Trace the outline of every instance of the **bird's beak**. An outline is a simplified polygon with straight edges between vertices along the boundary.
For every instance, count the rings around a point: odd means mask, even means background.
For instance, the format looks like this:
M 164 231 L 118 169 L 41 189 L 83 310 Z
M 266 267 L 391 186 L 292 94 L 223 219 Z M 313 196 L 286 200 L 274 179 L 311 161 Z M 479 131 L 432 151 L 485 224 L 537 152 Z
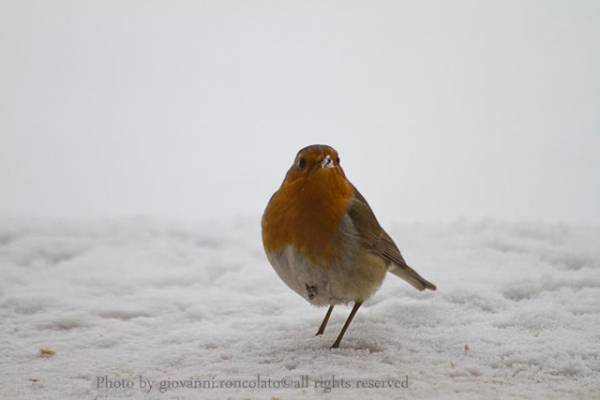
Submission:
M 326 155 L 321 162 L 321 164 L 320 164 L 322 168 L 334 168 L 334 163 L 330 156 L 328 155 Z

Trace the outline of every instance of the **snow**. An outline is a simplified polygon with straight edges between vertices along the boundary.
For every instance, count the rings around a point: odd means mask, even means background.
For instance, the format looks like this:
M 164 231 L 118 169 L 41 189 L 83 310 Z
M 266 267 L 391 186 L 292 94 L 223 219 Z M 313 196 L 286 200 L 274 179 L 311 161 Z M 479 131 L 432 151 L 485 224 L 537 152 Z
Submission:
M 446 399 L 513 398 L 600 398 L 600 227 L 484 221 L 396 224 L 387 227 L 411 265 L 438 286 L 438 292 L 419 292 L 391 274 L 377 294 L 360 309 L 339 350 L 329 350 L 350 308 L 336 307 L 324 337 L 314 336 L 326 309 L 311 306 L 284 285 L 269 266 L 262 251 L 258 218 L 186 222 L 144 218 L 119 220 L 87 221 L 5 219 L 0 227 L 0 399 L 81 399 L 85 398 L 196 399 L 242 398 L 246 399 L 333 398 L 442 398 Z M 173 388 L 177 385 L 202 381 L 230 385 L 280 379 L 290 377 L 289 383 L 307 376 L 307 388 Z M 140 377 L 154 381 L 152 389 L 140 386 Z M 369 381 L 386 387 L 356 388 Z M 39 353 L 42 348 L 55 351 L 55 355 Z

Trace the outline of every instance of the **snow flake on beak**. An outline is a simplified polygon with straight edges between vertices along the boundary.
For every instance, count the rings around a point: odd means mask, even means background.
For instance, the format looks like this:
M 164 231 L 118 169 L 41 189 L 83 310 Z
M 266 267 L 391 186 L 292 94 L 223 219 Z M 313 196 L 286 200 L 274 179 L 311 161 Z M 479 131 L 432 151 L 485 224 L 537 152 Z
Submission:
M 330 156 L 331 155 L 326 155 L 321 162 L 321 164 L 320 164 L 322 168 L 332 168 L 334 167 L 334 163 Z

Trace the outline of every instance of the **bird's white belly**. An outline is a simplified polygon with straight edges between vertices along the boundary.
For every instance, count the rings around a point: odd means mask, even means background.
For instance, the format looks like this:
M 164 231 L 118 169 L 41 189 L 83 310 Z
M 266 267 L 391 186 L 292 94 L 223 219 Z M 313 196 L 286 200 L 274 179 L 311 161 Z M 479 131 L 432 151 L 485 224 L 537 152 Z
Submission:
M 354 301 L 364 301 L 374 293 L 381 284 L 387 269 L 384 262 L 377 258 L 364 257 L 360 260 L 362 265 L 357 265 L 355 258 L 350 257 L 327 266 L 316 265 L 305 258 L 293 246 L 288 246 L 284 249 L 267 254 L 269 261 L 281 279 L 294 291 L 314 305 L 326 305 L 343 304 Z

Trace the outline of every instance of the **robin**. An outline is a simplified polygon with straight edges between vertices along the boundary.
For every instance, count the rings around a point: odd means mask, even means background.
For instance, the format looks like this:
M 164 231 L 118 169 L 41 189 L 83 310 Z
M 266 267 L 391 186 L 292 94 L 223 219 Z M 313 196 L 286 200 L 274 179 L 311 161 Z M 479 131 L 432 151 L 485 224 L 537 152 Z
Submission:
M 299 150 L 279 189 L 273 194 L 262 217 L 262 239 L 267 258 L 281 279 L 293 290 L 313 305 L 329 307 L 316 335 L 322 335 L 335 305 L 355 302 L 352 309 L 332 348 L 338 347 L 348 327 L 362 303 L 372 296 L 382 283 L 388 271 L 397 275 L 419 290 L 436 290 L 436 286 L 422 277 L 407 264 L 391 237 L 382 229 L 366 200 L 346 177 L 340 163 L 340 159 L 336 150 L 326 145 L 312 145 Z

